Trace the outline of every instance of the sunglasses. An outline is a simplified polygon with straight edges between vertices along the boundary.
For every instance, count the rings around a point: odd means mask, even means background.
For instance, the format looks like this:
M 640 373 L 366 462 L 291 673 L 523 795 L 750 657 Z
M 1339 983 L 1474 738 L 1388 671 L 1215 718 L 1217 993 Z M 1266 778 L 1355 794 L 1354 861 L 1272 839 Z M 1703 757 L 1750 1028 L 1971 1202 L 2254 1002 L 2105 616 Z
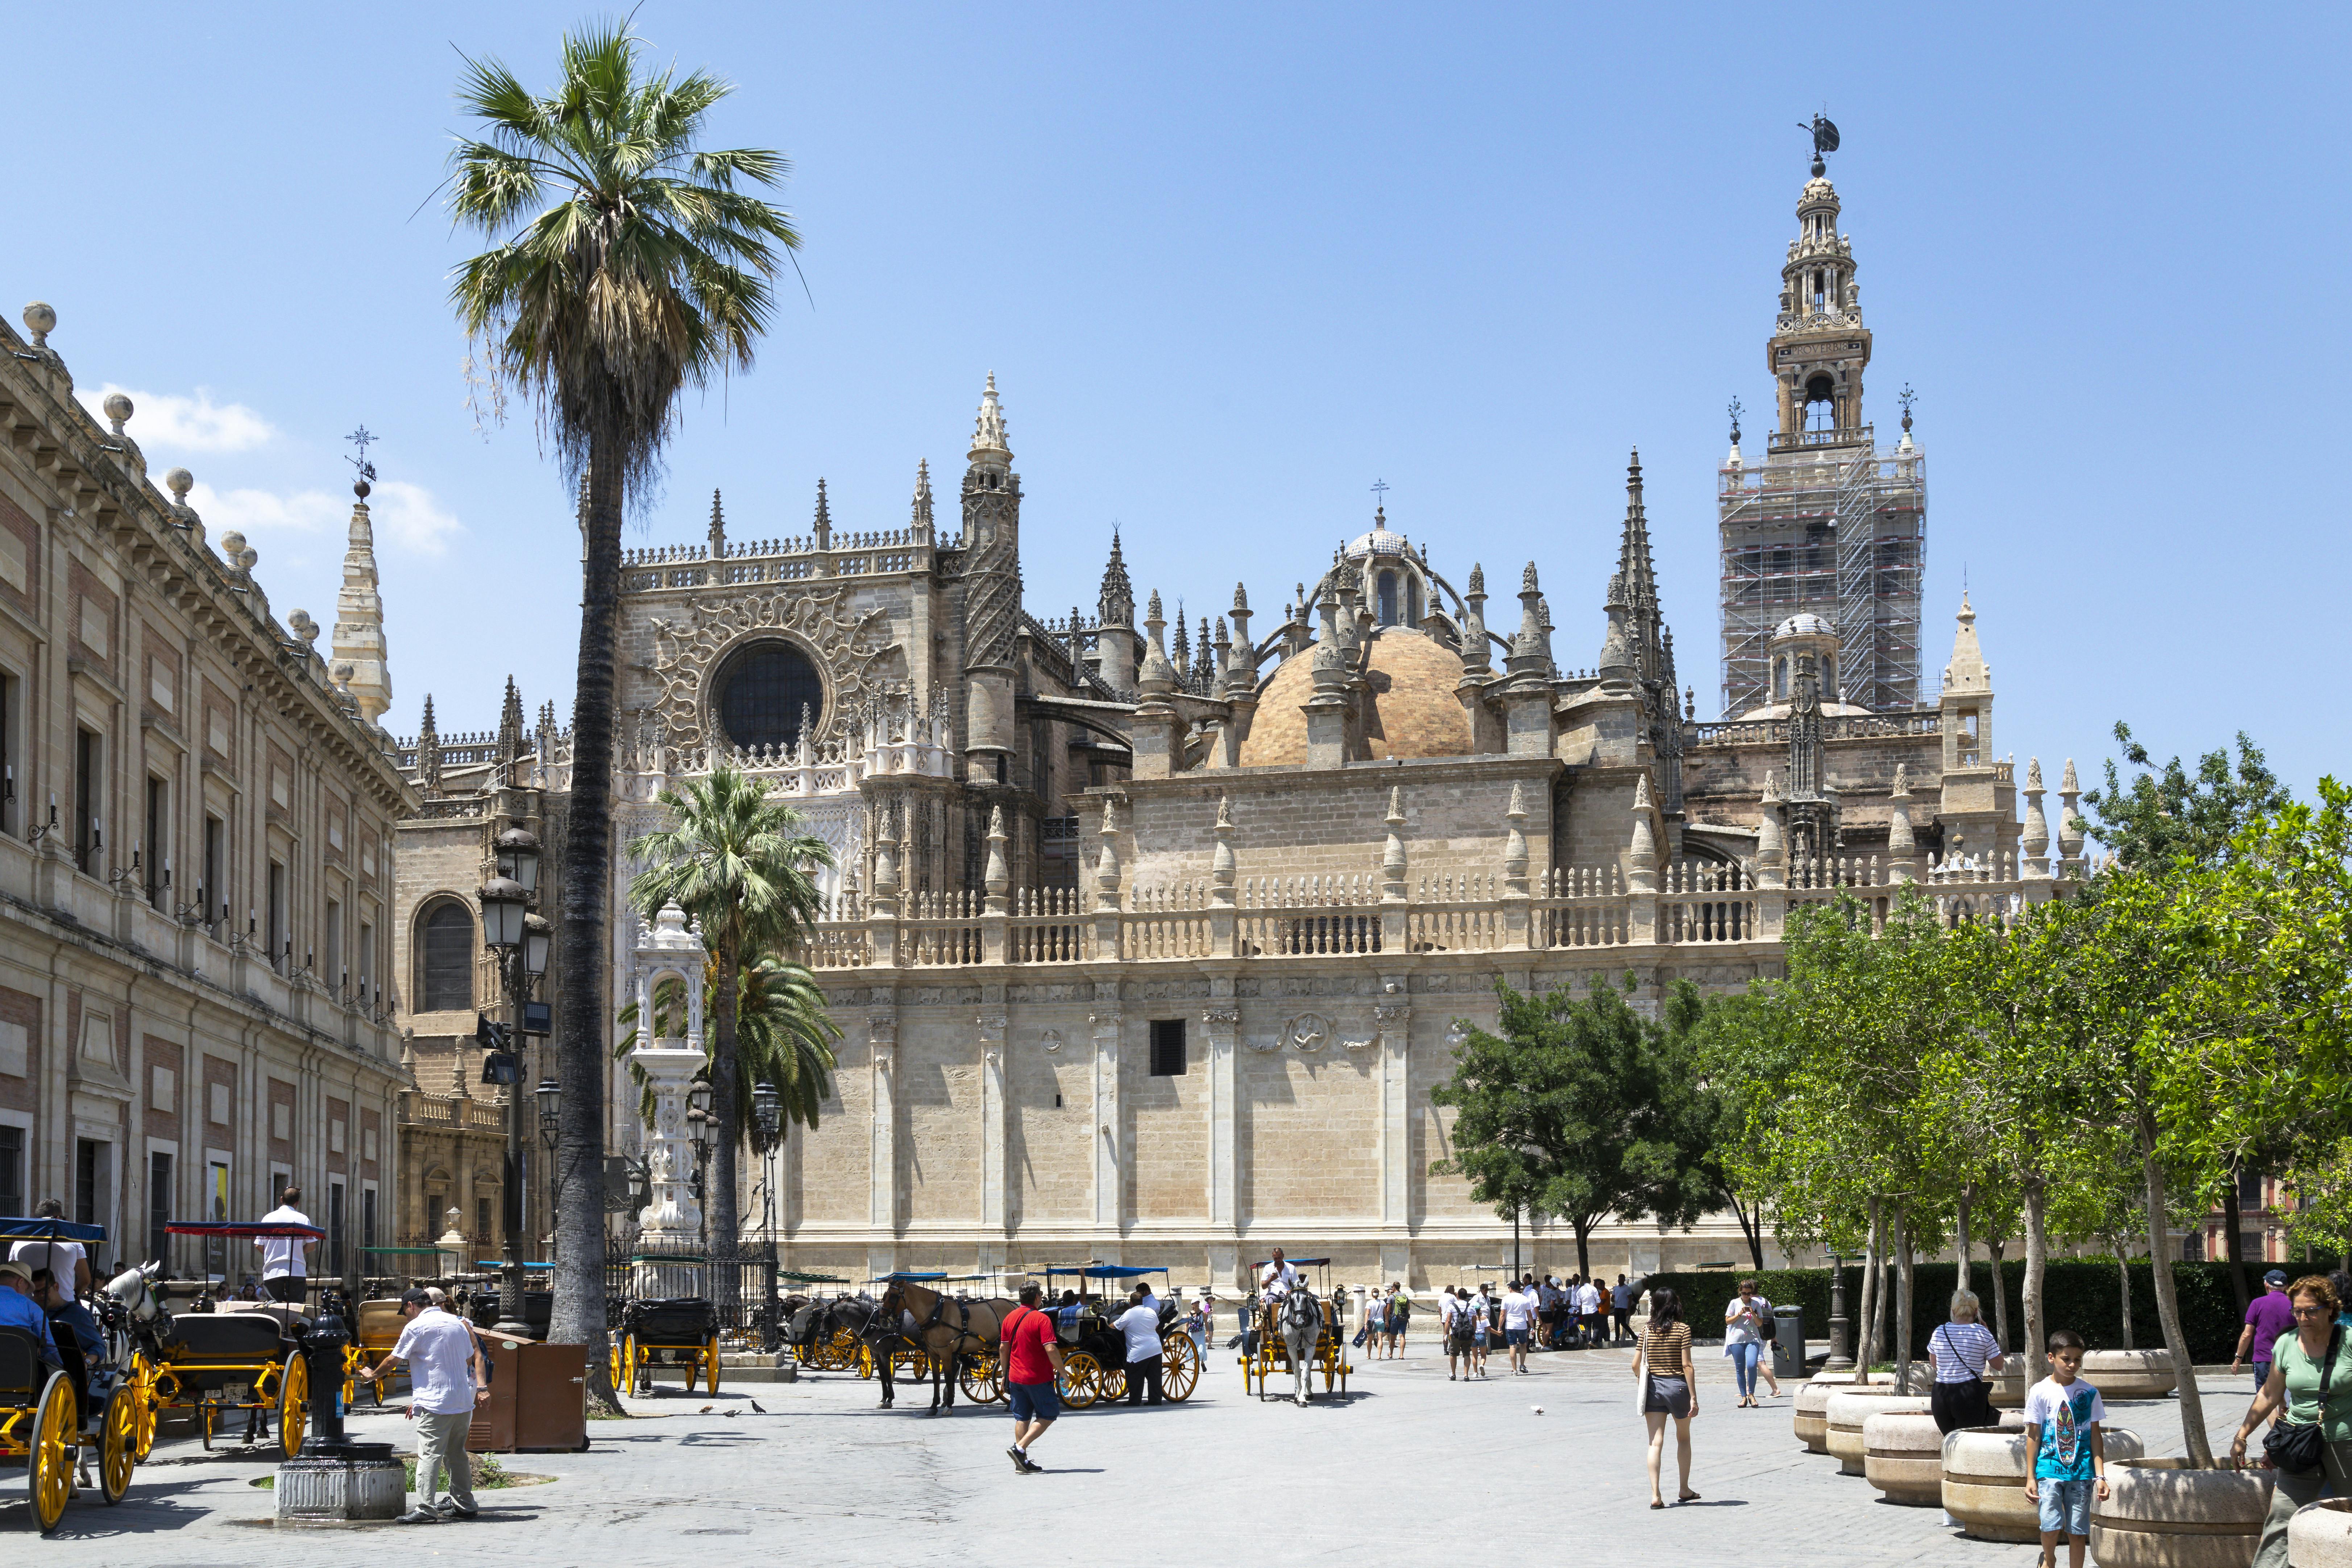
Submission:
M 2327 1309 L 2321 1307 L 2308 1307 L 2297 1306 L 2293 1309 L 2294 1317 L 2299 1318 L 2323 1319 L 2329 1316 Z

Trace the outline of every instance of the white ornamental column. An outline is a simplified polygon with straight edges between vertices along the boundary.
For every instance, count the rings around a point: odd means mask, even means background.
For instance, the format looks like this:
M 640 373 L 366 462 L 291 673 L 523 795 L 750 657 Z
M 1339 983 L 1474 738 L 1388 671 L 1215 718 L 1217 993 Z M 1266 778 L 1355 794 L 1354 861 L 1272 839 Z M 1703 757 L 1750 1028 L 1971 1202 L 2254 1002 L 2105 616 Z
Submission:
M 1098 1005 L 1089 1018 L 1093 1027 L 1091 1120 L 1094 1255 L 1104 1261 L 1117 1262 L 1123 1210 L 1118 1094 L 1121 1014 L 1116 1005 Z
M 649 1204 L 639 1215 L 642 1248 L 648 1253 L 694 1254 L 701 1242 L 702 1213 L 689 1184 L 696 1167 L 686 1118 L 688 1088 L 707 1061 L 689 1015 L 657 1018 L 654 997 L 660 977 L 674 973 L 686 983 L 690 996 L 698 1000 L 705 958 L 700 942 L 687 929 L 684 913 L 674 904 L 663 908 L 632 955 L 639 1012 L 640 1046 L 630 1053 L 629 1061 L 644 1072 L 653 1097 L 653 1116 L 644 1131 L 649 1174 Z M 641 1295 L 666 1296 L 703 1293 L 703 1275 L 698 1266 L 638 1264 L 634 1287 Z M 628 1109 L 634 1120 L 637 1088 L 630 1081 Z M 668 1034 L 656 1033 L 661 1024 L 668 1025 Z
M 868 1014 L 871 1067 L 869 1126 L 870 1157 L 868 1272 L 877 1277 L 895 1270 L 895 1241 L 898 1218 L 898 1172 L 895 1106 L 896 1061 L 898 1020 L 895 1013 Z
M 1208 1162 L 1206 1200 L 1211 1230 L 1221 1238 L 1232 1235 L 1237 1224 L 1237 1065 L 1235 1050 L 1240 1012 L 1237 1002 L 1218 998 L 1203 1009 L 1202 1021 L 1207 1040 L 1208 1108 Z
M 983 1271 L 1002 1265 L 1007 1231 L 1009 1185 L 1007 1118 L 1008 1103 L 1005 1061 L 1008 1018 L 1002 1013 L 979 1017 L 982 1097 L 982 1214 L 981 1268 Z

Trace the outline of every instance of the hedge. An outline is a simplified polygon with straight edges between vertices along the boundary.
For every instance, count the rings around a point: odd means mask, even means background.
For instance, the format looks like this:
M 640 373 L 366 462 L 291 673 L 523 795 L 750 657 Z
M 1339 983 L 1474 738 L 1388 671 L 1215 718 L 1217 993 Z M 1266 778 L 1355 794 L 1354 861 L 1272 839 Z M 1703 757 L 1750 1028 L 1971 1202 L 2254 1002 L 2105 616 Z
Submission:
M 1683 1304 L 1685 1317 L 1700 1338 L 1718 1337 L 1724 1312 L 1741 1279 L 1754 1279 L 1766 1300 L 1801 1308 L 1808 1339 L 1826 1340 L 1830 1331 L 1830 1269 L 1811 1268 L 1742 1272 L 1726 1269 L 1663 1272 L 1646 1277 L 1645 1287 L 1673 1289 Z M 2123 1349 L 2117 1270 L 2112 1260 L 2064 1259 L 2049 1262 L 2044 1274 L 2044 1312 L 2050 1329 L 2072 1328 L 2094 1349 Z M 2200 1363 L 2227 1363 L 2232 1355 L 2242 1325 L 2225 1262 L 2181 1263 L 2172 1266 L 2176 1291 L 2192 1361 Z M 1914 1267 L 1914 1354 L 1925 1358 L 1929 1333 L 1944 1321 L 1958 1271 L 1952 1262 L 1922 1262 Z M 2129 1264 L 2134 1345 L 2141 1350 L 2164 1344 L 2149 1265 L 2144 1258 Z M 2010 1258 L 2001 1265 L 2012 1349 L 2022 1346 L 2024 1263 Z M 1844 1268 L 1846 1306 L 1859 1337 L 1864 1269 L 1853 1264 Z M 1979 1261 L 1971 1272 L 1979 1294 L 1990 1289 L 1990 1265 Z M 2326 1271 L 2333 1259 L 2287 1267 L 2292 1275 Z M 2259 1294 L 2263 1265 L 2248 1264 L 2249 1288 Z M 1990 1300 L 1984 1314 L 1988 1328 L 1995 1321 Z

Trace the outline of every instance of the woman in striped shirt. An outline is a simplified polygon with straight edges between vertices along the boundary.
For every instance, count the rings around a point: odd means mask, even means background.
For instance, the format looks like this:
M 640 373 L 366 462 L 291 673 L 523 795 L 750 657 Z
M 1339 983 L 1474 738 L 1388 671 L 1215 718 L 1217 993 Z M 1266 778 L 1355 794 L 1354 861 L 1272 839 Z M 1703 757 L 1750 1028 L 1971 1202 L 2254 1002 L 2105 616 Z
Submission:
M 1649 1436 L 1648 1464 L 1654 1510 L 1665 1507 L 1660 1486 L 1665 1422 L 1670 1415 L 1675 1424 L 1679 1480 L 1678 1501 L 1696 1501 L 1700 1496 L 1690 1488 L 1691 1447 L 1688 1422 L 1699 1413 L 1689 1327 L 1682 1319 L 1679 1302 L 1673 1290 L 1662 1288 L 1651 1290 L 1648 1326 L 1639 1342 L 1633 1367 Z
M 1971 1291 L 1957 1291 L 1950 1300 L 1950 1321 L 1936 1329 L 1929 1342 L 1935 1372 L 1930 1407 L 1940 1431 L 1947 1434 L 1960 1427 L 1995 1425 L 1997 1418 L 1990 1405 L 1989 1386 L 1981 1375 L 1988 1367 L 1997 1373 L 2003 1369 L 2003 1358 L 1997 1339 L 1981 1326 L 1979 1300 Z

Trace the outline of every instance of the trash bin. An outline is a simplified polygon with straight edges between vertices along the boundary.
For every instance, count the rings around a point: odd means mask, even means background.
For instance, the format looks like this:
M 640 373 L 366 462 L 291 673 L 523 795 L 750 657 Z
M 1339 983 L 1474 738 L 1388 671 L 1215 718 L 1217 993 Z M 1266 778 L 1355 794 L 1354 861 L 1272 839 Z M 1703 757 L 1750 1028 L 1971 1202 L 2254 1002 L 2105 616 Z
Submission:
M 1802 1380 L 1807 1374 L 1805 1337 L 1801 1307 L 1790 1305 L 1774 1307 L 1775 1332 L 1772 1349 L 1775 1377 Z

